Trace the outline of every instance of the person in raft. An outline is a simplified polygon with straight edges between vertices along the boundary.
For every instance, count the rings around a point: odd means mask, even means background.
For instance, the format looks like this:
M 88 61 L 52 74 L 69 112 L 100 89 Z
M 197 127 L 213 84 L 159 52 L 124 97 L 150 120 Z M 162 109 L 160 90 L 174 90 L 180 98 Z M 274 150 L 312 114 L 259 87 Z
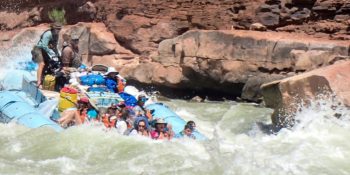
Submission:
M 83 121 L 82 119 L 83 117 L 85 122 L 85 117 L 80 116 L 83 115 L 85 115 L 84 111 L 86 107 L 86 111 L 87 111 L 88 101 L 89 100 L 85 98 L 81 98 L 80 100 L 79 98 L 77 105 L 76 103 L 76 107 L 69 108 L 61 112 L 59 120 L 58 118 L 58 123 L 64 128 L 66 128 L 73 125 L 79 125 L 83 123 Z
M 144 95 L 142 94 L 138 96 L 138 99 L 137 104 L 133 109 L 133 110 L 135 113 L 135 117 L 141 117 L 143 116 L 147 118 L 149 120 L 147 121 L 152 121 L 153 119 L 151 112 L 149 110 L 145 109 L 145 102 L 149 99 Z
M 193 134 L 194 129 L 190 124 L 186 124 L 184 127 L 183 131 L 182 131 L 174 136 L 176 137 L 174 138 L 181 138 L 188 137 L 186 138 L 196 139 L 196 138 Z
M 66 128 L 70 126 L 77 125 L 79 125 L 87 121 L 96 120 L 98 113 L 96 109 L 95 110 L 96 106 L 92 105 L 90 101 L 87 97 L 81 97 L 75 105 L 76 107 L 69 108 L 61 112 L 59 120 L 58 118 L 58 122 L 62 127 Z
M 170 139 L 168 131 L 167 124 L 164 120 L 165 119 L 158 118 L 157 120 L 156 118 L 155 126 L 155 130 L 151 131 L 151 138 L 157 140 L 168 140 Z
M 56 73 L 56 89 L 60 90 L 64 85 L 68 83 L 69 77 L 71 72 L 75 72 L 82 64 L 81 57 L 79 53 L 78 54 L 79 50 L 78 46 L 79 42 L 79 37 L 76 35 L 71 35 L 73 36 L 63 43 L 62 55 L 61 59 L 62 63 L 62 70 Z
M 146 118 L 142 117 L 138 117 L 138 119 L 137 117 L 134 123 L 134 127 L 129 134 L 131 136 L 141 136 L 150 137 L 149 128 L 148 122 Z
M 62 27 L 62 25 L 58 23 L 54 23 L 50 25 L 50 29 L 45 31 L 41 36 L 39 41 L 38 42 L 33 48 L 31 52 L 32 56 L 32 61 L 38 64 L 37 75 L 37 86 L 42 89 L 42 85 L 45 75 L 52 74 L 54 74 L 61 69 L 61 64 L 57 47 L 59 33 Z
M 117 120 L 117 105 L 113 104 L 109 107 L 108 107 L 107 111 L 108 112 L 103 115 L 102 116 L 102 121 L 107 128 L 111 128 L 115 127 L 115 124 Z
M 193 121 L 191 120 L 187 122 L 186 125 L 188 125 L 192 127 L 194 132 L 195 130 L 196 132 L 196 123 Z

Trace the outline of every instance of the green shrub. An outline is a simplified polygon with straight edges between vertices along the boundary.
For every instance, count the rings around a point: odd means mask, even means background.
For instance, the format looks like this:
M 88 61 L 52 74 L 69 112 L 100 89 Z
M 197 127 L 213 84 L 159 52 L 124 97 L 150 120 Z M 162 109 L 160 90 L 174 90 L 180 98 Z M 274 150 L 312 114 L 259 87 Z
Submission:
M 56 8 L 52 9 L 52 10 L 48 12 L 49 19 L 53 22 L 55 22 L 59 23 L 63 25 L 66 24 L 65 14 L 65 10 L 63 9 L 57 9 Z

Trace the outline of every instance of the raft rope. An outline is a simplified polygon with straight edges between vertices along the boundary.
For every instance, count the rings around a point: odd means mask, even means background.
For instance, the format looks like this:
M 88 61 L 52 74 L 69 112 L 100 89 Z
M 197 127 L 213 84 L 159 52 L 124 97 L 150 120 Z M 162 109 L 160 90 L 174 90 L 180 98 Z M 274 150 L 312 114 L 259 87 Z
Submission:
M 21 101 L 9 101 L 9 102 L 5 104 L 5 105 L 0 108 L 0 118 L 7 123 L 13 119 L 14 118 L 11 118 L 2 112 L 8 107 L 8 106 L 15 103 L 19 102 Z M 7 116 L 7 118 L 6 120 L 4 116 Z

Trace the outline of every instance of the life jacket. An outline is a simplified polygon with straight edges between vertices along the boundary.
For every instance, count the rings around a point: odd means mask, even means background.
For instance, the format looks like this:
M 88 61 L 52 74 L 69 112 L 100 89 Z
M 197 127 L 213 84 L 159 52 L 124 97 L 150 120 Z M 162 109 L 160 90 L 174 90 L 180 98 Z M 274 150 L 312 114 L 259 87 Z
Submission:
M 80 117 L 83 124 L 87 119 L 87 114 L 85 113 L 86 114 L 81 114 Z
M 150 132 L 151 138 L 156 140 L 160 137 L 160 133 L 158 133 L 158 132 L 154 130 Z
M 120 93 L 124 92 L 125 84 L 125 83 L 122 79 L 118 77 L 119 78 L 109 78 L 109 77 L 105 79 L 106 85 L 108 89 L 112 92 L 116 93 Z
M 115 127 L 116 123 L 117 120 L 110 120 L 110 116 L 111 118 L 112 116 L 105 115 L 102 117 L 102 121 L 106 128 L 111 128 Z
M 117 85 L 118 93 L 124 92 L 125 84 L 119 77 L 118 80 L 118 84 Z

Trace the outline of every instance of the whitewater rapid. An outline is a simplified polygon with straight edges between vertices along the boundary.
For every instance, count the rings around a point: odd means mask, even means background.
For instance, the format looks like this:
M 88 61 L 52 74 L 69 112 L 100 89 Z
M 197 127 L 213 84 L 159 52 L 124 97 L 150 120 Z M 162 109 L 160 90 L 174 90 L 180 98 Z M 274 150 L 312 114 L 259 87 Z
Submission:
M 161 174 L 203 174 L 224 175 L 238 174 L 266 175 L 305 174 L 318 175 L 322 174 L 339 175 L 350 174 L 350 167 L 348 163 L 350 159 L 350 110 L 329 99 L 314 103 L 309 107 L 302 107 L 296 117 L 297 124 L 292 128 L 284 129 L 275 134 L 267 134 L 261 131 L 256 123 L 261 122 L 267 124 L 271 123 L 270 116 L 273 111 L 253 104 L 237 103 L 232 101 L 197 103 L 176 100 L 164 101 L 174 111 L 186 120 L 194 120 L 197 124 L 198 130 L 210 139 L 203 141 L 195 141 L 191 139 L 167 141 L 154 141 L 146 138 L 122 136 L 113 130 L 108 131 L 102 125 L 94 124 L 72 127 L 60 133 L 48 128 L 30 129 L 13 123 L 7 124 L 0 124 L 0 175 L 19 174 L 23 175 L 52 174 L 138 174 L 146 175 Z M 20 78 L 14 78 L 18 71 L 13 69 L 16 63 L 12 60 L 30 61 L 30 44 L 26 46 L 11 47 L 12 50 L 1 50 L 0 82 L 5 84 L 7 89 L 20 87 Z M 27 75 L 35 78 L 35 71 Z M 335 113 L 340 114 L 340 118 L 333 117 Z
M 200 142 L 188 139 L 168 141 L 155 141 L 143 138 L 118 135 L 114 130 L 108 131 L 100 125 L 93 124 L 70 128 L 59 134 L 48 128 L 30 129 L 14 124 L 0 124 L 0 174 L 264 174 L 268 175 L 273 174 L 350 174 L 350 168 L 348 164 L 350 153 L 350 133 L 349 110 L 341 106 L 337 106 L 337 111 L 343 115 L 340 119 L 333 117 L 334 111 L 331 104 L 326 102 L 321 105 L 317 105 L 301 110 L 297 117 L 299 122 L 292 129 L 282 129 L 279 133 L 269 135 L 264 133 L 257 127 L 256 122 L 270 123 L 269 116 L 273 110 L 249 104 L 230 102 L 193 103 L 179 100 L 172 100 L 166 103 L 185 119 L 196 121 L 199 130 L 209 137 L 209 140 Z

